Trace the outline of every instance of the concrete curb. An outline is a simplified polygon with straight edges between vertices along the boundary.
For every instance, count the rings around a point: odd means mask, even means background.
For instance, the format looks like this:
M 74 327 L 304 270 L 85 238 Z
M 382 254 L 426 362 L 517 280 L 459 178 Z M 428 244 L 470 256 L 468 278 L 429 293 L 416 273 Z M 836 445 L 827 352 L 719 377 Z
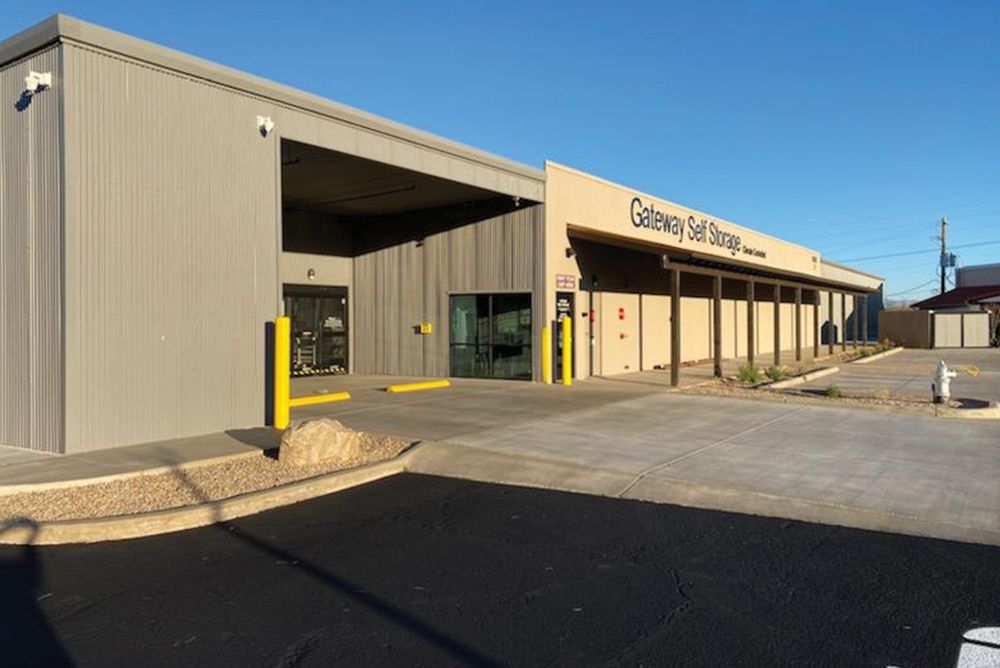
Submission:
M 761 386 L 765 389 L 782 389 L 806 383 L 819 378 L 839 372 L 840 370 L 838 366 L 833 366 L 811 371 L 801 375 L 785 380 Z
M 630 472 L 595 468 L 558 460 L 520 455 L 516 455 L 447 442 L 427 442 L 409 461 L 405 470 L 410 473 L 432 475 L 490 483 L 593 494 L 614 497 L 635 479 L 636 475 Z
M 851 364 L 867 364 L 901 352 L 905 348 L 901 347 L 898 347 L 867 357 L 854 360 Z
M 775 495 L 737 487 L 694 482 L 654 474 L 643 478 L 623 497 L 635 500 L 730 512 L 852 528 L 979 544 L 1000 546 L 1000 530 L 958 525 L 927 518 L 795 497 Z
M 483 482 L 597 495 L 640 501 L 669 504 L 862 529 L 1000 546 L 1000 530 L 952 524 L 933 519 L 795 497 L 768 494 L 731 485 L 703 483 L 673 478 L 657 473 L 641 476 L 631 472 L 597 469 L 567 462 L 509 454 L 450 443 L 434 442 L 415 454 L 407 467 L 408 472 L 459 478 Z
M 406 468 L 406 463 L 418 446 L 414 446 L 394 459 L 353 469 L 335 472 L 277 487 L 201 504 L 133 515 L 33 523 L 29 520 L 11 521 L 0 527 L 0 544 L 15 545 L 49 545 L 104 542 L 152 536 L 201 527 L 250 515 L 322 496 L 374 481 L 403 472 Z
M 937 417 L 947 419 L 964 419 L 995 420 L 1000 419 L 1000 407 L 993 406 L 970 409 L 958 409 L 949 413 L 937 416 Z
M 152 468 L 121 472 L 86 478 L 75 478 L 45 482 L 10 484 L 0 485 L 0 497 L 12 494 L 50 491 L 126 480 L 143 476 L 156 475 L 179 471 L 187 471 L 199 468 L 247 458 L 266 456 L 263 449 L 256 449 L 243 452 L 217 456 L 209 458 L 159 466 Z

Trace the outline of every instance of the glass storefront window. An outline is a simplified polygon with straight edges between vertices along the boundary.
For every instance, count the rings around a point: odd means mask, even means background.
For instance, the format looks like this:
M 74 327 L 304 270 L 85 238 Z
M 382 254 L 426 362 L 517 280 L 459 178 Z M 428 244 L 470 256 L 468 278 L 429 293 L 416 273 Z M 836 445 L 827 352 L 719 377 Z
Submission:
M 461 377 L 531 379 L 531 295 L 527 293 L 480 295 L 456 295 L 451 297 L 450 312 L 451 375 Z

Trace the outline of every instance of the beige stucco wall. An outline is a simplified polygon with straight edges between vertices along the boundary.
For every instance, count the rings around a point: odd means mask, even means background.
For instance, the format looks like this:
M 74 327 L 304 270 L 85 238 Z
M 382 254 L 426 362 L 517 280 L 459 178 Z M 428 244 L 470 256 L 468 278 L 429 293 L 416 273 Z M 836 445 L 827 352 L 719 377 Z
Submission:
M 655 250 L 686 252 L 739 265 L 783 271 L 793 277 L 820 278 L 821 270 L 818 253 L 703 213 L 552 162 L 546 162 L 545 289 L 544 323 L 555 319 L 554 293 L 576 291 L 575 347 L 577 378 L 589 375 L 590 343 L 588 333 L 589 285 L 581 285 L 581 268 L 577 257 L 566 252 L 572 245 L 570 234 L 606 238 L 612 243 L 639 242 Z M 632 344 L 608 340 L 607 327 L 617 326 L 617 304 L 626 298 L 598 290 L 595 294 L 594 373 L 602 375 L 638 369 L 640 353 L 643 368 L 669 363 L 670 349 L 669 297 L 662 294 L 668 291 L 666 271 L 660 295 L 644 294 L 641 338 L 637 319 L 635 337 L 643 339 Z M 683 361 L 704 360 L 712 356 L 712 316 L 711 299 L 706 296 L 683 296 L 681 307 L 681 356 Z M 747 355 L 747 305 L 741 298 L 724 298 L 722 320 L 723 355 L 728 358 Z M 772 353 L 774 348 L 773 305 L 759 295 L 756 305 L 757 354 Z M 662 230 L 662 217 L 650 227 L 637 226 L 633 220 L 634 198 L 664 215 L 684 220 L 683 234 L 674 235 Z M 741 238 L 738 250 L 713 244 L 709 237 L 690 233 L 690 219 Z M 781 309 L 781 347 L 787 351 L 795 347 L 794 303 L 784 303 Z M 812 346 L 812 305 L 802 304 L 802 347 Z M 743 252 L 747 247 L 761 251 L 765 257 Z M 614 313 L 603 312 L 614 303 Z
M 605 376 L 653 369 L 658 365 L 669 365 L 671 358 L 670 296 L 614 292 L 594 292 L 595 326 L 594 375 Z M 683 362 L 704 361 L 711 358 L 714 327 L 711 299 L 697 297 L 681 297 L 681 358 Z M 722 349 L 724 358 L 746 357 L 747 349 L 747 303 L 737 299 L 722 299 Z M 770 365 L 770 359 L 764 357 L 774 352 L 774 303 L 761 301 L 755 303 L 755 347 L 759 365 Z M 781 339 L 784 362 L 790 363 L 795 345 L 795 303 L 781 303 Z M 587 348 L 588 331 L 586 317 L 577 318 L 576 347 L 578 377 L 587 375 L 589 360 Z M 801 304 L 801 347 L 807 356 L 813 344 L 813 305 Z M 579 293 L 578 312 L 587 313 L 587 293 Z M 624 309 L 624 318 L 620 317 L 619 308 Z M 638 311 L 641 302 L 641 324 Z
M 546 226 L 548 291 L 556 291 L 556 274 L 576 276 L 578 271 L 572 258 L 566 258 L 565 250 L 569 245 L 568 229 L 574 229 L 597 234 L 613 239 L 636 241 L 666 250 L 689 252 L 731 263 L 783 271 L 809 277 L 820 275 L 819 254 L 815 251 L 763 234 L 718 218 L 552 162 L 546 162 L 546 193 L 547 211 Z M 681 233 L 675 234 L 654 228 L 663 226 L 661 221 L 654 221 L 651 227 L 636 226 L 633 220 L 635 198 L 665 215 L 683 222 Z M 727 248 L 713 243 L 709 231 L 701 234 L 696 231 L 703 225 L 739 237 L 739 247 Z M 755 250 L 766 255 L 762 257 L 746 251 Z
M 670 339 L 671 332 L 670 311 L 671 297 L 660 295 L 642 295 L 642 370 L 650 370 L 657 366 L 669 365 L 671 356 Z

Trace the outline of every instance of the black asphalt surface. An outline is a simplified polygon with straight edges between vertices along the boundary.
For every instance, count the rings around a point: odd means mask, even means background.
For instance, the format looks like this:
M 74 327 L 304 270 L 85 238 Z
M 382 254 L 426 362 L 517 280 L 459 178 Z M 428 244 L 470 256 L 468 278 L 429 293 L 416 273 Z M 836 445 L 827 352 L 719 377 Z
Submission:
M 248 666 L 283 667 L 343 665 L 437 666 L 450 665 L 583 666 L 954 666 L 964 630 L 1000 623 L 1000 549 L 676 507 L 405 474 L 343 493 L 223 525 L 153 538 L 87 546 L 0 549 L 0 666 Z

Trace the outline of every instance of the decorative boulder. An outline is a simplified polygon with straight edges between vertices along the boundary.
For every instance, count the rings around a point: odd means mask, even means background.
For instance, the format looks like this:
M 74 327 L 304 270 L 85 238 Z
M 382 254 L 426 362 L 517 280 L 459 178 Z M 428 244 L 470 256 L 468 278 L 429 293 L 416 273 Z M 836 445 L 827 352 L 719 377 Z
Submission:
M 279 462 L 295 465 L 310 465 L 337 460 L 347 463 L 356 460 L 360 455 L 360 440 L 358 432 L 343 426 L 339 421 L 326 418 L 320 418 L 302 423 L 285 431 L 282 437 L 279 452 Z

